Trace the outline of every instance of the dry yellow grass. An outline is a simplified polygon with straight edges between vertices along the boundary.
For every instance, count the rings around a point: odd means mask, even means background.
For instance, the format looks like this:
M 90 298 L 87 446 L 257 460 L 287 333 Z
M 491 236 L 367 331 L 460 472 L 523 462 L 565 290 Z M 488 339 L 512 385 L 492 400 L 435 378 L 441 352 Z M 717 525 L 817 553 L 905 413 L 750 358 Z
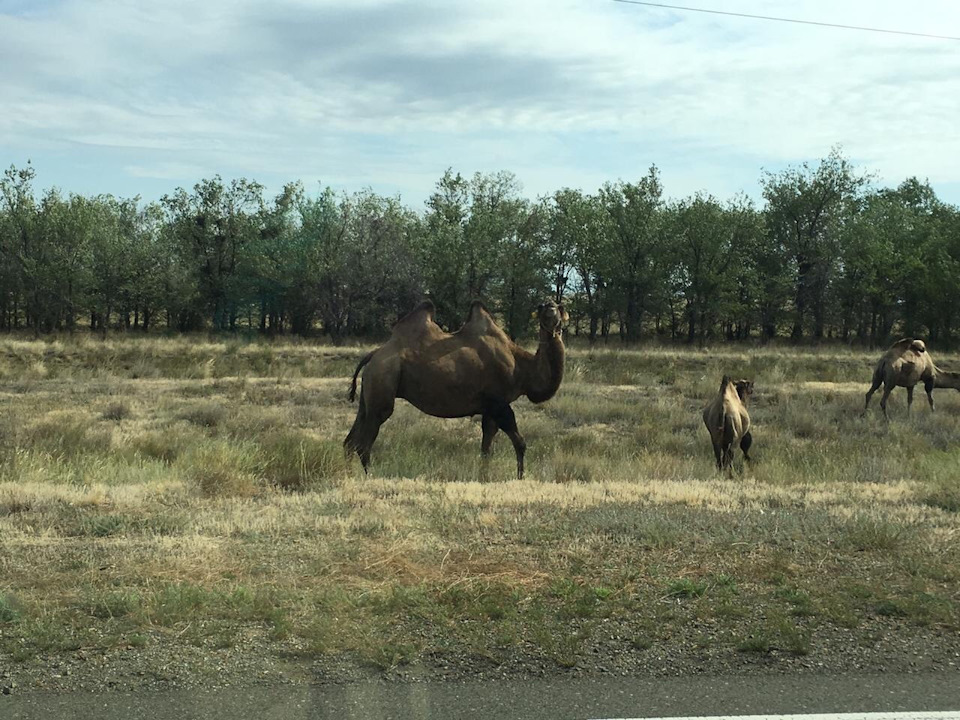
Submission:
M 473 419 L 438 421 L 402 404 L 380 434 L 370 477 L 339 451 L 356 409 L 346 401 L 347 378 L 363 349 L 311 345 L 145 339 L 26 341 L 2 338 L 0 349 L 0 653 L 37 649 L 36 620 L 61 629 L 71 638 L 98 626 L 111 631 L 86 642 L 116 642 L 154 627 L 184 627 L 200 613 L 220 621 L 271 626 L 279 644 L 299 638 L 321 651 L 377 654 L 377 631 L 389 626 L 391 644 L 408 632 L 422 650 L 452 642 L 491 652 L 505 643 L 535 643 L 564 656 L 537 629 L 587 621 L 600 612 L 647 629 L 662 619 L 664 593 L 685 592 L 698 599 L 684 611 L 730 624 L 733 637 L 774 606 L 786 613 L 801 590 L 817 623 L 856 623 L 890 607 L 902 608 L 904 621 L 957 628 L 958 569 L 960 395 L 940 390 L 936 415 L 921 408 L 908 420 L 896 394 L 889 425 L 875 413 L 859 417 L 874 355 L 849 351 L 571 349 L 568 378 L 555 399 L 540 407 L 517 402 L 518 422 L 529 443 L 527 480 L 513 480 L 512 451 L 501 437 L 489 462 L 479 460 L 480 425 Z M 754 465 L 733 479 L 718 477 L 699 411 L 725 372 L 754 378 Z M 488 629 L 466 637 L 462 620 L 489 620 Z M 344 621 L 336 627 L 321 622 L 331 611 Z M 956 356 L 937 355 L 942 365 L 960 365 Z

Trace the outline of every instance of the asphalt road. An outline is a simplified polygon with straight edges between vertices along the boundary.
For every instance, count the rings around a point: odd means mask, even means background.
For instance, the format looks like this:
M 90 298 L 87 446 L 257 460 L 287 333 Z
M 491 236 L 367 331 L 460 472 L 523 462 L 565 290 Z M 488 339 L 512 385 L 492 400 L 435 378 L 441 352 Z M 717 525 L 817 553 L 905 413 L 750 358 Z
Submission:
M 364 720 L 477 719 L 514 720 L 542 720 L 818 713 L 822 712 L 960 711 L 960 673 L 926 674 L 827 677 L 803 676 L 703 677 L 656 680 L 644 679 L 573 679 L 490 682 L 389 684 L 379 683 L 329 687 L 275 686 L 224 689 L 215 691 L 177 690 L 136 693 L 63 693 L 24 691 L 0 698 L 0 720 L 55 720 L 62 717 L 78 720 L 126 720 L 139 717 L 167 720 L 258 718 Z

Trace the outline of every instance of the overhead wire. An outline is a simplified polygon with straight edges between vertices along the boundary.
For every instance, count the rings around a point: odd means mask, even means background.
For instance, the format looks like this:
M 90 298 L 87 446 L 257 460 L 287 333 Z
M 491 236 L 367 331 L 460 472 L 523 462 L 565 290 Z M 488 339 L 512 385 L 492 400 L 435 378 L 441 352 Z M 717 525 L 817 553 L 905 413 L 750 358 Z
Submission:
M 853 25 L 770 16 L 692 7 L 650 2 L 643 0 L 613 0 L 613 2 L 691 12 L 695 12 L 770 21 L 782 22 L 861 31 L 901 35 L 932 39 L 956 41 L 960 41 L 960 37 L 924 33 Z

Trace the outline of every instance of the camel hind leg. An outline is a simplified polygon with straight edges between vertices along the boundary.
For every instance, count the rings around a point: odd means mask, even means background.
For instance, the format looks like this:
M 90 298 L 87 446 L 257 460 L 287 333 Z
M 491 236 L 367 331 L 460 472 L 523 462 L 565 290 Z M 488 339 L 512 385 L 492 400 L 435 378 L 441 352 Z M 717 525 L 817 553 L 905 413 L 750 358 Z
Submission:
M 361 390 L 358 412 L 354 423 L 344 442 L 344 446 L 347 452 L 356 452 L 360 459 L 365 472 L 369 471 L 371 451 L 382 425 L 392 414 L 394 407 L 394 399 L 390 398 L 389 403 L 384 402 L 372 407 L 365 400 L 364 394 Z
M 889 385 L 885 383 L 884 386 L 884 390 L 883 394 L 881 398 L 880 405 L 886 420 L 890 420 L 887 411 L 887 402 L 890 395 L 895 385 Z
M 727 471 L 728 475 L 732 477 L 733 473 L 734 456 L 732 444 L 723 446 L 722 455 L 722 468 Z
M 720 470 L 726 469 L 732 474 L 733 458 L 733 449 L 736 435 L 733 418 L 729 414 L 724 413 L 720 430 L 721 464 Z
M 866 413 L 873 395 L 880 387 L 883 383 L 883 373 L 879 370 L 874 373 L 871 386 L 865 396 L 865 403 L 863 413 L 864 415 Z
M 933 378 L 929 378 L 924 381 L 924 387 L 928 400 L 931 411 L 932 413 L 935 409 L 934 401 L 932 392 L 934 388 L 934 382 Z

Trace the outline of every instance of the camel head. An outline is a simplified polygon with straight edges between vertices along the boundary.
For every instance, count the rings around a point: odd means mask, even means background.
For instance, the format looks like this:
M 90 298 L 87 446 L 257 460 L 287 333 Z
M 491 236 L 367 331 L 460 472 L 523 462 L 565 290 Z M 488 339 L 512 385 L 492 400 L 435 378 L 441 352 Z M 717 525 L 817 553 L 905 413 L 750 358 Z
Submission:
M 910 349 L 916 353 L 921 354 L 926 351 L 925 343 L 921 340 L 915 338 L 910 345 Z
M 559 335 L 564 324 L 569 321 L 569 316 L 562 305 L 558 305 L 554 300 L 550 299 L 538 305 L 535 314 L 539 322 L 541 329 L 553 335 Z
M 734 382 L 737 393 L 742 402 L 746 402 L 747 398 L 751 396 L 753 392 L 754 382 L 746 380 L 738 380 Z

